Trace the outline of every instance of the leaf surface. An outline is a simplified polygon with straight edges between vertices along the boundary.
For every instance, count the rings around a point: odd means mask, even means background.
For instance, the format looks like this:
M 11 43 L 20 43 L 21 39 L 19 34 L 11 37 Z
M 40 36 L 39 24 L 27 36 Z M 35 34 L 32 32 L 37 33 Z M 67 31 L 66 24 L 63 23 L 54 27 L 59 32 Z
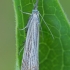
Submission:
M 46 23 L 50 29 L 50 30 L 47 28 L 43 20 L 41 19 L 43 18 L 40 18 L 40 22 L 41 26 L 40 31 L 40 36 L 39 51 L 39 57 L 40 69 L 38 70 L 70 70 L 70 25 L 64 13 L 63 9 L 62 9 L 58 0 L 39 0 L 38 9 Z M 21 31 L 20 29 L 24 28 L 26 25 L 28 21 L 29 17 L 29 15 L 23 14 L 20 10 L 21 9 L 23 12 L 27 12 L 31 13 L 33 8 L 33 3 L 35 3 L 35 0 L 32 3 L 32 0 L 13 0 L 15 13 L 16 25 L 16 70 L 20 70 L 22 59 L 23 51 L 23 47 L 26 37 L 26 30 Z M 53 35 L 54 37 L 54 40 L 51 34 L 52 32 Z M 18 5 L 19 7 L 20 5 L 20 9 L 19 10 Z M 42 27 L 42 31 L 41 29 Z M 50 31 L 51 31 L 51 33 L 50 33 Z

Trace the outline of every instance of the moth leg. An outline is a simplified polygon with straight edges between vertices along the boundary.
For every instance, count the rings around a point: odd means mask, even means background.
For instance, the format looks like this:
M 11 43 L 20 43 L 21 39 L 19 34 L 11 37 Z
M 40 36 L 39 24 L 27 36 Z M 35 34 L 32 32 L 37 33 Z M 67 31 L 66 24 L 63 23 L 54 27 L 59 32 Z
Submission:
M 26 26 L 23 28 L 18 30 L 24 30 L 29 27 L 27 26 Z
M 39 13 L 43 21 L 51 34 L 51 35 L 54 40 L 54 37 L 49 27 L 45 21 L 40 13 Z
M 43 30 L 41 25 L 41 23 L 40 26 L 41 30 L 40 30 L 42 33 L 42 38 L 44 42 L 44 40 Z
M 31 15 L 31 13 L 23 12 L 21 9 L 20 11 L 25 14 Z
M 31 15 L 31 13 L 23 12 L 20 8 L 20 6 L 18 6 L 18 7 L 21 12 L 22 13 L 26 14 Z
M 24 40 L 23 44 L 18 48 L 20 49 L 19 54 L 19 56 L 22 51 L 23 51 L 24 47 L 21 46 L 24 46 L 25 42 Z

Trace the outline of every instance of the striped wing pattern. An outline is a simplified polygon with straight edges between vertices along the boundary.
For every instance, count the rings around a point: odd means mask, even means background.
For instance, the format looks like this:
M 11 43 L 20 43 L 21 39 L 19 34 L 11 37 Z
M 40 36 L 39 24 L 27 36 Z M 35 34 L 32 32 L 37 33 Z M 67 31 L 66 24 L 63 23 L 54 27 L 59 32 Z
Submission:
M 28 27 L 27 35 L 25 44 L 24 49 L 23 58 L 22 56 L 22 61 L 21 70 L 39 70 L 39 58 L 38 53 L 39 49 L 38 51 L 39 47 L 39 12 L 34 10 L 32 11 L 32 15 L 31 15 L 29 20 L 28 23 L 29 24 Z

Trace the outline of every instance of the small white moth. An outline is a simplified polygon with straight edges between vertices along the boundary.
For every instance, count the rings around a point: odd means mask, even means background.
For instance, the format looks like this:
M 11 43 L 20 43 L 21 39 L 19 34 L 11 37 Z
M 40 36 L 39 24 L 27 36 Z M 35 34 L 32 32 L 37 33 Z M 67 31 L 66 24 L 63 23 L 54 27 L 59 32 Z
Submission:
M 39 22 L 40 24 L 39 19 L 39 10 L 38 12 L 37 7 L 35 7 L 33 11 L 32 12 L 32 13 L 28 22 L 28 26 L 27 24 L 28 28 L 27 35 L 25 44 L 24 49 L 24 51 L 22 61 L 21 70 L 39 70 L 39 59 L 38 55 L 39 45 Z
M 39 70 L 39 58 L 38 54 L 39 50 L 39 25 L 40 23 L 39 18 L 39 14 L 40 14 L 38 10 L 37 9 L 38 0 L 37 0 L 34 8 L 32 11 L 32 13 L 30 17 L 27 25 L 24 29 L 27 27 L 28 27 L 27 36 L 26 35 L 26 40 L 24 48 L 23 56 L 22 59 L 21 70 Z M 46 23 L 43 18 L 42 18 L 47 27 L 48 27 Z M 48 28 L 52 36 L 53 36 L 49 28 Z M 30 13 L 25 13 L 28 14 Z M 42 17 L 41 14 L 40 16 Z

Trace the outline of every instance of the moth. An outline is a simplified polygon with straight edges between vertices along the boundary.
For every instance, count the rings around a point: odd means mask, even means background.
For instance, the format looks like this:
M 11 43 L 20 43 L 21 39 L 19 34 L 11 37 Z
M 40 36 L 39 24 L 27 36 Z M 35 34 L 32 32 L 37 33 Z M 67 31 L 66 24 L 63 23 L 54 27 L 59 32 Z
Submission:
M 41 15 L 37 9 L 38 1 L 39 0 L 36 0 L 36 3 L 33 10 L 32 9 L 32 13 L 30 17 L 27 25 L 27 26 L 23 29 L 28 28 L 27 32 L 26 41 L 25 42 L 23 55 L 22 59 L 21 70 L 39 70 L 39 52 L 38 54 L 39 50 L 39 29 L 40 21 L 39 14 L 46 25 L 50 32 L 53 38 L 54 38 L 53 35 L 50 30 L 48 26 Z M 27 14 L 29 14 L 28 12 Z
M 27 25 L 28 29 L 27 33 L 26 40 L 24 48 L 23 56 L 22 59 L 21 70 L 39 70 L 39 58 L 38 54 L 39 48 L 39 22 L 40 24 L 39 19 L 39 10 L 38 12 L 36 5 L 35 7 L 32 11 L 32 13 L 30 17 Z

